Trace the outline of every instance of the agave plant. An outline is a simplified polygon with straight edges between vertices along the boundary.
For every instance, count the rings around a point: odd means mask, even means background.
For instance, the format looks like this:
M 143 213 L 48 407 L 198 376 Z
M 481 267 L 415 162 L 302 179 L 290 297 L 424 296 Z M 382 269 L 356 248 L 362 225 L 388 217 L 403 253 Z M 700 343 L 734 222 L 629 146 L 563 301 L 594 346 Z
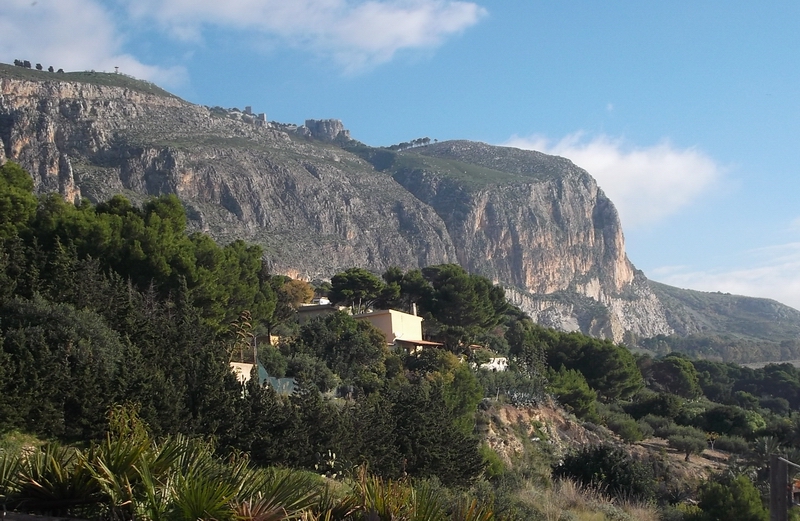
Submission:
M 443 499 L 440 490 L 431 486 L 425 482 L 415 487 L 412 491 L 413 495 L 413 521 L 438 521 L 446 519 L 443 507 Z
M 754 440 L 752 444 L 752 451 L 758 456 L 760 464 L 765 464 L 769 461 L 769 457 L 771 454 L 775 454 L 781 451 L 781 445 L 779 440 L 773 436 L 762 436 Z
M 143 459 L 137 465 L 137 470 L 140 481 L 139 487 L 137 487 L 136 494 L 137 497 L 134 506 L 136 518 L 151 521 L 167 521 L 171 500 L 169 480 L 159 476 L 154 473 L 149 460 Z
M 210 467 L 199 466 L 186 473 L 177 475 L 173 483 L 174 493 L 172 500 L 172 517 L 186 521 L 207 520 L 225 520 L 233 518 L 234 512 L 230 505 L 235 496 L 235 487 L 229 482 L 219 479 L 219 475 Z

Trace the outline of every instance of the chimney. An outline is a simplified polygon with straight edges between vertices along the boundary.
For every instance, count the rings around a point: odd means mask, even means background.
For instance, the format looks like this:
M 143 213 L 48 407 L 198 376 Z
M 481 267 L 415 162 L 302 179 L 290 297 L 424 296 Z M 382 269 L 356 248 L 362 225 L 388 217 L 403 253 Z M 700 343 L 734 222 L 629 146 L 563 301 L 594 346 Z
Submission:
M 416 303 L 412 303 L 411 308 L 411 313 L 413 316 L 417 316 L 417 310 Z

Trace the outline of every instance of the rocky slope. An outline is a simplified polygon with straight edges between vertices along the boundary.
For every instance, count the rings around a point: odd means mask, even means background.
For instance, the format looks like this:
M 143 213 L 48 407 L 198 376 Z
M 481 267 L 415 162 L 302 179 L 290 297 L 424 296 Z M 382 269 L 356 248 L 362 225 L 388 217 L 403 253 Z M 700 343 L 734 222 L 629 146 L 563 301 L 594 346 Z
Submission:
M 192 105 L 153 86 L 121 75 L 86 73 L 55 74 L 0 65 L 0 157 L 18 161 L 32 173 L 38 192 L 57 191 L 73 202 L 85 198 L 98 202 L 120 192 L 136 202 L 157 194 L 175 193 L 184 201 L 192 226 L 222 241 L 240 238 L 262 244 L 273 271 L 307 279 L 326 278 L 343 269 L 358 265 L 380 272 L 392 265 L 410 268 L 455 261 L 506 286 L 510 298 L 544 324 L 621 340 L 630 334 L 642 337 L 673 333 L 661 302 L 625 255 L 623 235 L 615 208 L 588 173 L 565 159 L 533 152 L 462 141 L 445 142 L 398 152 L 368 147 L 352 140 L 339 121 L 308 121 L 302 126 L 267 123 L 264 115 Z

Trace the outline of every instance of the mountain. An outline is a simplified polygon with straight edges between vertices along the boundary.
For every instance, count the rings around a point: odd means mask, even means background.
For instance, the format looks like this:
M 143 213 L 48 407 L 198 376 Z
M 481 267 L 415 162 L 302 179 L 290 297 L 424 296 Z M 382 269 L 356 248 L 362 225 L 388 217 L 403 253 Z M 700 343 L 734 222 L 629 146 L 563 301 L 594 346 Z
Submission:
M 0 156 L 20 162 L 33 176 L 37 192 L 59 191 L 68 200 L 104 200 L 119 192 L 138 203 L 151 196 L 174 192 L 184 202 L 191 225 L 223 242 L 241 238 L 261 245 L 273 271 L 307 279 L 325 278 L 356 265 L 380 272 L 393 265 L 407 269 L 454 261 L 505 286 L 510 299 L 543 324 L 621 341 L 670 334 L 683 326 L 625 254 L 623 232 L 614 206 L 587 172 L 566 159 L 534 152 L 465 141 L 450 141 L 398 150 L 370 147 L 354 140 L 338 120 L 309 120 L 301 126 L 267 122 L 265 115 L 188 103 L 151 84 L 122 75 L 90 72 L 57 74 L 0 64 Z

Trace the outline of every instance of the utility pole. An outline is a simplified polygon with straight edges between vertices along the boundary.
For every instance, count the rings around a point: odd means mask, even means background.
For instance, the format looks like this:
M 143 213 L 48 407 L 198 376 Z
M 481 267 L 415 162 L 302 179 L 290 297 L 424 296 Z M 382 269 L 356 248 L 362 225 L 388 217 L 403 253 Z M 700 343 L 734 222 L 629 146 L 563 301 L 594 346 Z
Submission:
M 791 494 L 791 489 L 787 495 L 788 479 L 788 466 L 786 460 L 775 454 L 770 454 L 770 500 L 769 505 L 770 517 L 770 521 L 788 521 L 788 495 Z
M 770 499 L 769 503 L 770 517 L 770 521 L 788 521 L 788 508 L 793 505 L 792 488 L 792 484 L 789 480 L 789 475 L 788 470 L 790 466 L 800 469 L 800 465 L 794 463 L 783 458 L 776 454 L 770 454 Z

